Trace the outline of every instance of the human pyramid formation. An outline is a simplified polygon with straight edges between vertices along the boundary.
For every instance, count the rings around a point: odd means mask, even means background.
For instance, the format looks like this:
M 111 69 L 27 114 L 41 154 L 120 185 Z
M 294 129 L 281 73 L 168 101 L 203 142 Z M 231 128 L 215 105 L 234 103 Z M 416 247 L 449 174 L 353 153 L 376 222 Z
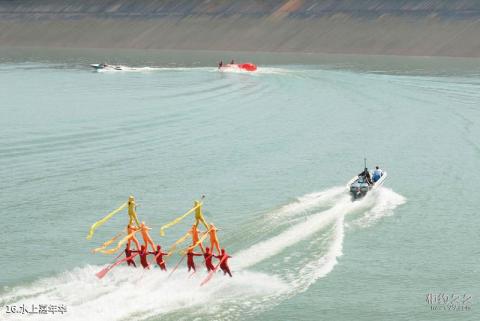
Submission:
M 140 224 L 136 211 L 136 206 L 134 197 L 130 196 L 127 202 L 91 226 L 87 239 L 91 239 L 96 229 L 107 221 L 116 214 L 128 206 L 129 223 L 126 228 L 127 235 L 120 240 L 115 248 L 107 249 L 110 245 L 123 235 L 123 233 L 118 234 L 101 246 L 93 250 L 94 253 L 100 252 L 106 254 L 112 254 L 116 252 L 126 243 L 124 251 L 125 257 L 109 265 L 101 271 L 97 273 L 97 277 L 102 278 L 112 269 L 116 266 L 125 262 L 130 266 L 136 267 L 135 257 L 138 255 L 140 259 L 140 263 L 144 269 L 149 269 L 151 266 L 147 258 L 150 254 L 154 256 L 154 260 L 161 270 L 166 271 L 167 269 L 164 257 L 168 257 L 177 251 L 182 255 L 180 260 L 171 273 L 175 271 L 186 256 L 188 272 L 193 271 L 194 274 L 196 270 L 194 256 L 203 256 L 206 268 L 209 273 L 207 277 L 202 283 L 202 285 L 210 280 L 214 272 L 219 268 L 227 275 L 232 276 L 228 263 L 229 256 L 224 248 L 220 249 L 217 233 L 218 229 L 212 224 L 207 223 L 201 210 L 203 205 L 201 201 L 195 201 L 193 208 L 171 222 L 161 227 L 160 235 L 165 235 L 164 230 L 181 222 L 184 218 L 193 213 L 195 214 L 195 222 L 185 235 L 176 241 L 174 243 L 167 252 L 163 252 L 162 248 L 159 244 L 155 245 L 149 233 L 150 227 L 147 226 L 143 220 Z M 190 238 L 192 239 L 192 244 L 180 250 L 176 249 L 179 245 Z M 202 243 L 208 237 L 210 240 L 210 247 L 204 247 Z M 140 232 L 144 244 L 140 244 L 135 234 Z M 205 232 L 199 231 L 198 227 L 201 222 L 206 228 Z M 217 265 L 212 263 L 213 258 L 219 259 Z M 194 252 L 197 247 L 201 249 L 201 253 Z M 136 249 L 132 249 L 131 244 L 135 245 Z M 150 246 L 152 251 L 148 251 Z M 120 254 L 116 259 L 122 255 Z

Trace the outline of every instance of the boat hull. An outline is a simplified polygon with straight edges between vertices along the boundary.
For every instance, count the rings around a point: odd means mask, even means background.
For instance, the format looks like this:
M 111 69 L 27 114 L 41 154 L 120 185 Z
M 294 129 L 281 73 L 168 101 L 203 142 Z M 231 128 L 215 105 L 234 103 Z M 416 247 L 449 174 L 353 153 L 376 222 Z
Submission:
M 255 64 L 251 63 L 243 63 L 241 64 L 226 64 L 219 68 L 221 70 L 236 70 L 247 71 L 252 72 L 257 70 L 257 66 Z
M 89 65 L 97 71 L 106 70 L 123 70 L 121 66 L 109 65 L 106 66 L 102 64 L 91 64 Z
M 369 185 L 365 182 L 363 182 L 359 181 L 359 177 L 357 176 L 353 177 L 347 184 L 347 189 L 351 195 L 352 196 L 352 200 L 355 200 L 360 199 L 366 196 L 369 192 L 378 188 L 383 185 L 384 182 L 387 177 L 387 172 L 383 172 L 383 174 L 381 178 L 376 182 L 372 185 Z

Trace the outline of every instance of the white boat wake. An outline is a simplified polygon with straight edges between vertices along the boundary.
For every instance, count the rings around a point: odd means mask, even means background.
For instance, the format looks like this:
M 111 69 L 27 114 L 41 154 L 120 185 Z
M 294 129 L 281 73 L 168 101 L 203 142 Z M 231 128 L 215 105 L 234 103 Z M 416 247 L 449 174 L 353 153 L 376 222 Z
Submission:
M 89 266 L 78 268 L 54 277 L 44 278 L 29 285 L 6 289 L 0 296 L 1 305 L 64 304 L 69 311 L 63 315 L 56 315 L 56 319 L 75 320 L 97 319 L 108 320 L 144 319 L 179 320 L 209 320 L 213 318 L 223 320 L 237 320 L 246 315 L 254 315 L 306 290 L 319 279 L 328 275 L 334 268 L 343 252 L 343 243 L 345 236 L 345 227 L 350 216 L 352 225 L 361 228 L 369 227 L 382 217 L 392 214 L 394 209 L 406 201 L 402 196 L 385 187 L 371 193 L 360 201 L 352 202 L 345 188 L 333 188 L 321 192 L 305 195 L 273 212 L 265 215 L 262 219 L 271 228 L 277 227 L 282 230 L 255 243 L 249 247 L 232 254 L 231 265 L 234 274 L 234 278 L 216 276 L 206 285 L 200 288 L 199 283 L 206 275 L 202 270 L 189 278 L 187 272 L 181 269 L 168 278 L 168 273 L 163 273 L 156 269 L 150 270 L 131 269 L 123 266 L 115 269 L 102 280 L 98 280 L 94 275 L 101 267 Z M 6 314 L 6 320 L 25 320 L 25 315 Z M 34 315 L 33 320 L 52 320 L 52 315 Z M 285 224 L 285 219 L 291 223 Z
M 217 72 L 229 74 L 244 74 L 253 76 L 274 74 L 279 75 L 294 73 L 295 71 L 283 68 L 275 67 L 259 67 L 255 72 L 248 71 L 238 68 L 231 68 L 219 70 L 217 67 L 193 67 L 173 66 L 169 67 L 163 66 L 136 66 L 136 67 L 125 65 L 110 65 L 104 68 L 95 68 L 93 71 L 101 73 L 111 73 L 134 72 L 160 72 L 164 71 L 177 72 Z M 93 64 L 90 66 L 98 66 L 98 64 Z

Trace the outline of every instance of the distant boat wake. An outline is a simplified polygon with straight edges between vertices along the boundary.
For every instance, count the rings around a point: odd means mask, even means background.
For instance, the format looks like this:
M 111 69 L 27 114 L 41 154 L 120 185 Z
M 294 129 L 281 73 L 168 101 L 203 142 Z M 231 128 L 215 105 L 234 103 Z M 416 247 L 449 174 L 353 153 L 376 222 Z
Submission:
M 94 67 L 93 71 L 101 73 L 110 73 L 141 72 L 153 72 L 172 71 L 185 72 L 200 71 L 215 72 L 245 74 L 249 75 L 264 74 L 282 74 L 291 73 L 292 71 L 284 68 L 274 67 L 260 67 L 253 72 L 249 71 L 239 68 L 224 68 L 220 69 L 217 67 L 188 67 L 174 66 L 170 67 L 150 66 L 139 66 L 135 67 L 124 65 L 109 65 L 106 67 L 101 67 L 101 64 L 91 64 L 90 66 Z
M 392 214 L 394 209 L 405 202 L 405 198 L 390 189 L 383 187 L 371 193 L 360 201 L 352 202 L 344 187 L 336 187 L 303 196 L 293 202 L 267 214 L 254 224 L 257 228 L 248 227 L 244 232 L 263 236 L 248 247 L 232 254 L 231 265 L 234 272 L 234 278 L 225 278 L 218 273 L 207 286 L 199 287 L 200 281 L 206 274 L 202 271 L 190 278 L 185 271 L 179 271 L 168 278 L 168 273 L 162 273 L 156 269 L 148 271 L 119 267 L 100 281 L 93 274 L 98 271 L 99 266 L 89 266 L 78 268 L 54 277 L 41 279 L 30 285 L 9 289 L 0 296 L 1 305 L 40 304 L 65 304 L 69 312 L 62 316 L 56 314 L 57 319 L 74 320 L 99 319 L 106 320 L 146 319 L 177 320 L 206 319 L 236 320 L 247 314 L 255 314 L 269 309 L 283 301 L 306 290 L 319 279 L 329 274 L 338 262 L 338 258 L 343 255 L 343 244 L 347 226 L 362 228 L 370 226 L 383 217 Z M 6 314 L 6 320 L 22 319 L 22 315 Z M 44 320 L 52 320 L 52 315 L 46 315 Z M 42 316 L 36 315 L 35 320 L 42 320 Z

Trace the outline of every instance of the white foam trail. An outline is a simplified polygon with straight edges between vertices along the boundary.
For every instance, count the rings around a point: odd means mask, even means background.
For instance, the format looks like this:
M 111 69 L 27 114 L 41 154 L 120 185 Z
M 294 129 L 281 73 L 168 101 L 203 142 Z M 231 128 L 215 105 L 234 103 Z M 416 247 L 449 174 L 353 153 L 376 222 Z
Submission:
M 262 241 L 254 245 L 247 249 L 235 254 L 235 266 L 242 269 L 256 264 L 279 253 L 284 249 L 310 237 L 315 233 L 329 224 L 337 218 L 363 206 L 363 202 L 351 202 L 349 195 L 344 195 L 335 206 L 325 211 L 306 217 L 304 221 L 291 227 L 284 232 L 267 240 Z
M 98 69 L 95 71 L 100 72 L 144 72 L 165 71 L 209 71 L 213 69 L 209 67 L 151 67 L 147 66 L 141 67 L 132 67 L 124 65 L 116 65 L 122 69 L 107 68 L 103 69 Z
M 296 70 L 282 68 L 272 67 L 258 67 L 257 71 L 255 71 L 259 74 L 280 74 L 280 75 L 292 73 L 297 73 L 300 71 Z
M 392 215 L 394 209 L 400 205 L 404 204 L 406 202 L 406 198 L 396 193 L 392 190 L 386 187 L 382 187 L 374 191 L 376 201 L 371 209 L 365 212 L 364 216 L 360 218 L 353 221 L 352 224 L 362 227 L 368 227 L 372 225 L 382 217 Z
M 323 191 L 311 193 L 298 198 L 295 202 L 288 204 L 282 207 L 278 210 L 267 215 L 271 218 L 275 219 L 283 217 L 287 217 L 299 214 L 321 206 L 326 206 L 333 205 L 336 200 L 341 196 L 345 194 L 345 187 L 335 187 Z
M 295 282 L 295 287 L 297 292 L 301 292 L 305 291 L 320 278 L 324 277 L 331 272 L 336 264 L 338 263 L 337 258 L 343 255 L 344 227 L 345 215 L 340 215 L 336 220 L 331 244 L 327 252 L 317 260 L 313 260 L 305 265 L 300 270 L 298 274 L 298 278 Z
M 131 67 L 123 65 L 117 65 L 114 67 L 118 67 L 121 69 L 116 69 L 113 67 L 109 67 L 101 69 L 97 69 L 96 71 L 102 73 L 121 72 L 146 72 L 150 71 L 155 70 L 155 68 L 149 67 Z
M 312 260 L 304 265 L 299 271 L 295 273 L 295 277 L 291 282 L 295 293 L 305 290 L 319 278 L 323 277 L 332 271 L 337 262 L 337 258 L 342 255 L 345 223 L 345 217 L 350 213 L 360 210 L 366 210 L 364 218 L 371 222 L 392 213 L 395 208 L 405 202 L 405 198 L 389 189 L 383 187 L 367 195 L 364 199 L 352 202 L 349 195 L 345 194 L 343 187 L 329 189 L 323 192 L 308 194 L 300 198 L 296 202 L 283 207 L 286 214 L 298 213 L 306 209 L 310 209 L 325 200 L 337 199 L 336 204 L 330 209 L 305 217 L 304 221 L 289 228 L 285 231 L 269 239 L 260 242 L 247 249 L 235 254 L 235 267 L 242 269 L 252 266 L 281 252 L 285 249 L 311 237 L 320 230 L 334 223 L 334 233 L 326 253 L 318 259 Z
M 120 69 L 116 69 L 113 67 L 109 67 L 101 69 L 97 69 L 94 71 L 101 72 L 105 72 L 109 73 L 114 72 L 143 72 L 166 71 L 180 71 L 184 72 L 193 71 L 204 71 L 213 72 L 232 73 L 253 75 L 272 74 L 278 74 L 280 75 L 295 72 L 299 72 L 283 68 L 269 67 L 259 67 L 255 72 L 247 71 L 238 67 L 234 67 L 219 69 L 216 67 L 159 67 L 151 66 L 133 67 L 125 65 L 115 65 L 115 67 L 120 67 Z
M 1 301 L 7 304 L 24 304 L 28 306 L 32 304 L 65 304 L 68 312 L 64 316 L 64 320 L 86 320 L 90 319 L 101 320 L 145 319 L 152 316 L 163 315 L 190 308 L 195 309 L 200 308 L 206 305 L 211 306 L 221 301 L 261 297 L 285 292 L 288 287 L 280 278 L 256 272 L 243 271 L 235 274 L 235 278 L 216 276 L 208 285 L 200 288 L 199 283 L 207 274 L 200 272 L 190 279 L 186 270 L 180 269 L 168 279 L 168 274 L 155 269 L 150 271 L 125 267 L 119 267 L 111 272 L 105 279 L 99 281 L 94 275 L 101 267 L 95 266 L 88 266 L 84 268 L 79 268 L 59 276 L 42 280 L 26 288 L 15 288 L 15 298 L 9 295 L 0 297 Z M 36 314 L 34 320 L 52 320 L 52 315 L 41 316 Z M 15 320 L 18 316 L 7 314 L 6 320 Z M 35 293 L 32 297 L 26 292 Z M 57 313 L 55 317 L 62 318 Z M 26 316 L 20 315 L 21 319 Z
M 148 271 L 120 266 L 113 270 L 103 280 L 99 280 L 93 275 L 102 267 L 94 266 L 79 268 L 55 277 L 45 278 L 30 285 L 13 288 L 0 295 L 2 305 L 11 304 L 65 304 L 69 312 L 63 316 L 55 315 L 55 319 L 64 320 L 142 320 L 161 316 L 162 320 L 190 320 L 196 317 L 203 319 L 234 320 L 242 319 L 245 313 L 256 313 L 307 289 L 320 278 L 325 277 L 333 270 L 343 252 L 343 244 L 345 236 L 345 219 L 351 213 L 365 211 L 364 216 L 359 221 L 359 226 L 364 227 L 370 225 L 363 222 L 373 222 L 386 215 L 390 215 L 395 208 L 405 202 L 405 198 L 389 189 L 383 188 L 368 194 L 363 200 L 352 202 L 342 187 L 305 195 L 297 199 L 294 203 L 282 207 L 280 211 L 279 222 L 285 217 L 307 212 L 301 221 L 289 227 L 279 234 L 255 244 L 249 248 L 233 254 L 231 260 L 234 278 L 222 277 L 219 273 L 206 286 L 200 287 L 200 282 L 205 276 L 205 272 L 198 272 L 190 279 L 184 268 L 177 271 L 170 277 L 157 269 Z M 303 253 L 299 250 L 299 257 L 289 261 L 287 267 L 283 264 L 273 264 L 269 266 L 268 274 L 250 271 L 245 269 L 271 258 L 289 247 L 309 239 L 313 249 Z M 24 320 L 28 316 L 22 315 L 6 314 L 5 320 Z M 333 206 L 321 212 L 309 212 L 332 202 Z M 42 316 L 36 315 L 30 319 L 39 320 L 52 320 L 52 315 Z M 319 231 L 331 226 L 331 235 Z M 322 246 L 317 246 L 318 241 L 322 241 Z

